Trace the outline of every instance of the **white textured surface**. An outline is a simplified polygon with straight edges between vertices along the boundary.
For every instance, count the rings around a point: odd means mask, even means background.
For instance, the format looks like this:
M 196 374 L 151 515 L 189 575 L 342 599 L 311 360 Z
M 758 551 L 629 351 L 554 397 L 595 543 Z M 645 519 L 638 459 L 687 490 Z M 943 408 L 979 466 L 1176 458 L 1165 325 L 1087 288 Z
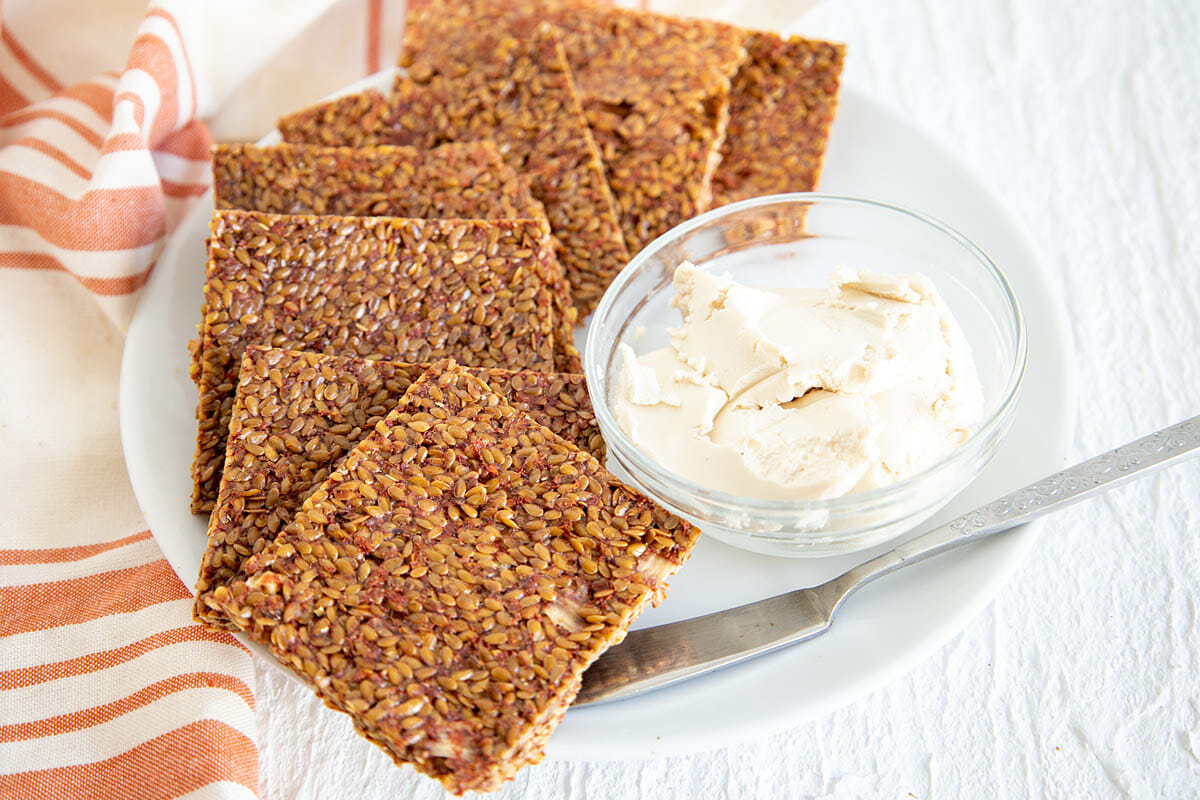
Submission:
M 904 678 L 848 707 L 782 735 L 693 756 L 636 763 L 547 763 L 526 771 L 497 798 L 722 798 L 1197 797 L 1200 784 L 1200 468 L 1195 462 L 1051 518 L 1031 558 L 990 609 L 936 655 Z M 846 80 L 923 125 L 980 176 L 1027 229 L 1065 288 L 1079 355 L 1082 395 L 1073 455 L 1081 458 L 1200 411 L 1200 38 L 1200 6 L 1191 0 L 1089 3 L 1012 0 L 824 0 L 794 30 L 849 43 Z M 305 691 L 259 665 L 257 694 L 262 791 L 265 797 L 438 798 L 442 791 L 356 738 L 344 716 L 325 712 Z

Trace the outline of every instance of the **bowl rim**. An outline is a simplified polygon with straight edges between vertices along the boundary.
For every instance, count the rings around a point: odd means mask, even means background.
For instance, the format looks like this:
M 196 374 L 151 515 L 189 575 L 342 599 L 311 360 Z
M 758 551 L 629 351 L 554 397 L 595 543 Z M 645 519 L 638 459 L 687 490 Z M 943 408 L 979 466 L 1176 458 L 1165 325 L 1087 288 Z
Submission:
M 1006 424 L 1016 403 L 1027 360 L 1027 332 L 1020 304 L 1005 274 L 981 248 L 959 231 L 935 217 L 893 203 L 851 195 L 816 192 L 796 192 L 757 197 L 725 205 L 689 219 L 664 233 L 636 254 L 607 288 L 589 321 L 583 355 L 583 368 L 595 415 L 611 452 L 615 450 L 622 465 L 663 478 L 691 498 L 701 498 L 705 504 L 776 519 L 822 512 L 847 512 L 886 505 L 891 498 L 904 495 L 948 467 L 967 457 L 978 443 L 985 442 Z M 599 332 L 612 312 L 617 297 L 650 258 L 685 234 L 712 221 L 743 210 L 763 206 L 821 202 L 861 206 L 906 216 L 945 235 L 967 251 L 1000 287 L 1015 336 L 1014 357 L 1003 392 L 986 417 L 960 446 L 919 472 L 893 484 L 856 493 L 822 499 L 780 500 L 740 496 L 698 484 L 646 456 L 617 423 L 597 374 L 603 356 L 599 352 Z M 677 509 L 681 506 L 676 497 L 661 498 L 660 502 Z M 816 530 L 810 534 L 841 539 L 837 532 Z M 631 477 L 645 491 L 644 482 L 634 470 L 629 470 Z M 616 441 L 607 441 L 611 431 Z M 845 535 L 852 538 L 856 533 L 849 531 Z

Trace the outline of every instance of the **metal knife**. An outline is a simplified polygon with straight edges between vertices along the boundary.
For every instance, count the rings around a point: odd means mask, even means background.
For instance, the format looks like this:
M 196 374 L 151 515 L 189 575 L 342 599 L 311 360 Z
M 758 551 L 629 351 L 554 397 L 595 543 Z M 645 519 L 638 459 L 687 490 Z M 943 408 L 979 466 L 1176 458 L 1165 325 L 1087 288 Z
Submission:
M 712 614 L 629 633 L 622 643 L 605 652 L 584 674 L 582 687 L 573 706 L 582 706 L 625 699 L 704 674 L 814 637 L 828 630 L 837 611 L 853 592 L 871 581 L 911 564 L 1003 531 L 1200 453 L 1200 415 L 1166 428 L 1054 474 L 972 511 L 855 567 L 825 583 Z

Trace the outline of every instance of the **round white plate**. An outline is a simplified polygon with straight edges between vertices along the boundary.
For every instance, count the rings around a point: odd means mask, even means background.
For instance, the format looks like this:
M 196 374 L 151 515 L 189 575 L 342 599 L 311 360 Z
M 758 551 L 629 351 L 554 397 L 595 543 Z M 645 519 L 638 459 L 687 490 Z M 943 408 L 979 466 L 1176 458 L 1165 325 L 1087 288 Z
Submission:
M 782 730 L 849 703 L 897 677 L 959 632 L 996 594 L 1028 552 L 1036 533 L 1029 526 L 910 568 L 866 588 L 847 604 L 829 633 L 810 642 L 724 671 L 628 701 L 570 711 L 549 744 L 549 757 L 582 760 L 644 758 L 712 748 Z M 943 149 L 904 121 L 852 89 L 844 89 L 821 185 L 823 191 L 895 202 L 940 218 L 979 244 L 1008 276 L 1023 308 L 1029 331 L 1028 367 L 1014 427 L 993 464 L 933 522 L 941 521 L 1062 467 L 1075 420 L 1076 394 L 1072 347 L 1061 300 L 1028 241 L 989 193 Z M 123 445 L 131 482 L 154 536 L 185 585 L 193 585 L 206 541 L 206 518 L 189 514 L 189 467 L 194 450 L 196 392 L 188 376 L 187 340 L 194 335 L 201 299 L 210 195 L 179 226 L 153 271 L 126 339 L 120 386 L 120 419 Z M 761 556 L 703 538 L 693 557 L 673 581 L 669 598 L 637 622 L 642 627 L 707 613 L 823 581 L 886 547 L 850 556 L 805 561 Z M 391 75 L 380 75 L 353 87 L 389 85 Z

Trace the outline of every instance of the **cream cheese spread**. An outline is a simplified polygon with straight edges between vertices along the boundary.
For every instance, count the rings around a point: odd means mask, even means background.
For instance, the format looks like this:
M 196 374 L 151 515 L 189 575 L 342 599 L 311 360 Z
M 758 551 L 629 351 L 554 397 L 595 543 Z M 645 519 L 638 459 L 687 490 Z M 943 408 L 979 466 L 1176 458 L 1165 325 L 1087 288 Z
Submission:
M 704 487 L 749 497 L 782 500 L 830 498 L 892 484 L 933 464 L 963 443 L 981 416 L 981 389 L 968 342 L 931 281 L 920 274 L 897 276 L 843 268 L 832 272 L 827 289 L 752 288 L 684 262 L 675 270 L 673 306 L 681 312 L 682 325 L 669 330 L 671 345 L 639 356 L 626 344 L 621 345 L 613 405 L 617 421 L 635 444 L 663 467 Z

